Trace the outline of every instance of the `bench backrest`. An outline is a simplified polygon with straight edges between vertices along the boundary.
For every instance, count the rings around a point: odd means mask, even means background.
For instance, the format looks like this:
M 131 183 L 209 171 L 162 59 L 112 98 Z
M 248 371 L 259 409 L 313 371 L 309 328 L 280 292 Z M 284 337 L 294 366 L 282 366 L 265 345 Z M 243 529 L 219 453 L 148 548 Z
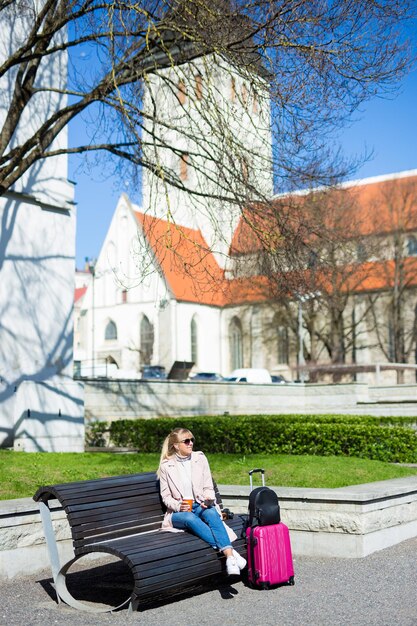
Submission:
M 66 512 L 71 529 L 75 553 L 81 548 L 102 541 L 119 538 L 160 528 L 164 512 L 159 493 L 159 484 L 155 472 L 144 473 L 61 484 L 38 488 L 33 500 L 46 502 L 56 498 L 61 504 Z

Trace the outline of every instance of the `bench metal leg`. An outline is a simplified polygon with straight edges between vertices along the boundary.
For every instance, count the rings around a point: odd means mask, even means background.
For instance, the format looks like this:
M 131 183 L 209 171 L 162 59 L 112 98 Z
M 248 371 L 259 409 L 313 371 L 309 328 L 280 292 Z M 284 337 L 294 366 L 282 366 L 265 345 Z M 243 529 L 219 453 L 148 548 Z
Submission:
M 41 518 L 47 546 L 58 604 L 63 600 L 67 604 L 76 609 L 94 613 L 98 613 L 111 612 L 123 607 L 130 601 L 129 611 L 137 609 L 137 600 L 136 595 L 133 601 L 128 597 L 123 603 L 116 607 L 103 607 L 97 608 L 85 604 L 75 599 L 68 590 L 66 584 L 66 575 L 68 570 L 82 555 L 77 556 L 70 560 L 65 565 L 61 566 L 55 535 L 53 528 L 50 509 L 46 503 L 40 501 L 39 504 Z
M 92 613 L 100 613 L 111 612 L 119 609 L 126 605 L 131 600 L 128 598 L 116 607 L 95 607 L 76 600 L 70 593 L 66 585 L 66 574 L 69 569 L 82 555 L 75 557 L 63 566 L 58 573 L 56 581 L 56 588 L 57 594 L 65 603 L 74 608 L 80 610 Z
M 48 505 L 40 500 L 39 504 L 40 514 L 44 532 L 51 568 L 54 585 L 56 591 L 56 587 L 57 577 L 61 567 L 59 555 L 54 531 L 52 523 L 51 513 Z M 60 597 L 57 591 L 57 600 L 60 604 Z

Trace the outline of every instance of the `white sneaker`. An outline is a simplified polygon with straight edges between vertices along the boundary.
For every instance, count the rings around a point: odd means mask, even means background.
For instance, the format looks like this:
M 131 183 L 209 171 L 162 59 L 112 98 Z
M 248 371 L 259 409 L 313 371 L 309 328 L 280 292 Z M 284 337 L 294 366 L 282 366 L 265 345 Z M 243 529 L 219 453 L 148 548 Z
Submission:
M 243 570 L 246 566 L 247 562 L 236 550 L 233 550 L 233 557 L 234 557 L 239 568 L 239 570 Z
M 234 556 L 230 556 L 226 558 L 226 565 L 227 573 L 229 576 L 234 575 L 240 575 L 240 570 L 238 566 L 237 562 Z

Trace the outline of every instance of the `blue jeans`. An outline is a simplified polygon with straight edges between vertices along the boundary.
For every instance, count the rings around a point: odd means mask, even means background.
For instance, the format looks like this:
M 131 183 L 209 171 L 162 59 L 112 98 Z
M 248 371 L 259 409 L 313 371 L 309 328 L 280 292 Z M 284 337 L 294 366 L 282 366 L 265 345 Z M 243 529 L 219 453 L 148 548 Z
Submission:
M 223 550 L 232 547 L 227 533 L 222 521 L 215 507 L 204 509 L 199 504 L 194 502 L 192 512 L 176 512 L 172 514 L 172 523 L 175 528 L 188 531 L 204 540 L 215 549 Z

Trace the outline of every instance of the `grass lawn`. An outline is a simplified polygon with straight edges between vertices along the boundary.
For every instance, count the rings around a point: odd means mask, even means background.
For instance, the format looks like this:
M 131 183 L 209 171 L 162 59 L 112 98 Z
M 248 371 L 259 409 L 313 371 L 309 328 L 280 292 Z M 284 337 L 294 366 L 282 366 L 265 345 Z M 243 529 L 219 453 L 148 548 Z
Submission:
M 404 467 L 378 461 L 346 457 L 331 457 L 276 455 L 234 455 L 210 454 L 208 456 L 213 474 L 219 484 L 248 484 L 248 470 L 259 466 L 265 469 L 267 484 L 271 486 L 324 487 L 333 488 L 401 477 L 417 473 L 417 468 Z M 0 500 L 33 496 L 38 486 L 80 480 L 148 471 L 155 471 L 159 461 L 159 454 L 68 453 L 28 453 L 0 450 Z

